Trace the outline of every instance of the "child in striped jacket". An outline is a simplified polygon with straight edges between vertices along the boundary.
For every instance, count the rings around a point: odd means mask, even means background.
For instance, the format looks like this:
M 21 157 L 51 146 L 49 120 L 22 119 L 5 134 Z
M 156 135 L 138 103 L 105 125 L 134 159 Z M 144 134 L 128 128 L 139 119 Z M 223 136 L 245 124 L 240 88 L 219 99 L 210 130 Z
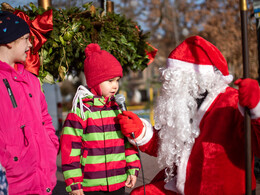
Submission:
M 140 161 L 136 151 L 122 134 L 116 116 L 121 112 L 115 100 L 115 96 L 119 87 L 119 81 L 122 76 L 122 67 L 116 58 L 106 51 L 100 49 L 99 44 L 89 44 L 85 50 L 86 58 L 84 64 L 84 70 L 89 90 L 81 85 L 78 89 L 73 101 L 72 111 L 68 114 L 63 127 L 63 132 L 61 136 L 61 147 L 62 169 L 66 184 L 66 189 L 71 195 L 98 194 L 125 194 L 125 186 L 133 189 L 140 167 Z

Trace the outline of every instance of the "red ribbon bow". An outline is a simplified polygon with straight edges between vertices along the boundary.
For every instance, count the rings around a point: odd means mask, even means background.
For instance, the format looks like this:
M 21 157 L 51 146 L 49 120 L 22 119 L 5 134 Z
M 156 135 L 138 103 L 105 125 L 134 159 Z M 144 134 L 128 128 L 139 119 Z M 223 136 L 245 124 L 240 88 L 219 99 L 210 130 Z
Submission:
M 148 56 L 149 61 L 147 65 L 151 64 L 153 62 L 158 50 L 158 49 L 153 46 L 149 43 L 147 41 L 147 44 L 153 49 L 150 51 L 146 51 L 146 55 Z
M 149 51 L 145 50 L 147 57 L 148 55 L 149 63 L 148 61 L 147 66 L 153 62 L 158 50 L 158 49 L 151 45 L 150 43 L 146 42 L 146 44 L 152 49 Z M 139 27 L 137 25 L 135 26 L 138 31 L 140 31 Z
M 37 75 L 39 74 L 40 62 L 38 51 L 47 40 L 42 34 L 45 34 L 50 31 L 53 30 L 53 11 L 49 10 L 45 12 L 41 15 L 37 15 L 35 19 L 31 21 L 28 15 L 27 15 L 23 12 L 19 10 L 17 10 L 13 13 L 26 21 L 29 26 L 30 30 L 30 39 L 32 43 L 32 47 L 28 53 L 28 55 L 26 60 L 25 69 Z

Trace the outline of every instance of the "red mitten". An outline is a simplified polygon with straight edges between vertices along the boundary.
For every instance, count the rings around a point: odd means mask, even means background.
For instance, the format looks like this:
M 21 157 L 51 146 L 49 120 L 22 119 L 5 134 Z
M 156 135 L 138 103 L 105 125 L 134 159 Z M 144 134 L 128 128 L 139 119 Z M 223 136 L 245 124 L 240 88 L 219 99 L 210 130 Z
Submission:
M 259 86 L 257 81 L 252 79 L 247 78 L 245 79 L 239 79 L 234 82 L 234 84 L 239 86 L 239 91 L 238 89 L 239 97 L 239 104 L 244 107 L 249 107 L 247 108 L 251 109 L 255 108 L 258 103 L 260 99 L 260 93 Z
M 118 115 L 117 117 L 120 125 L 121 126 L 121 130 L 122 132 L 126 137 L 133 138 L 131 134 L 134 133 L 136 139 L 142 132 L 143 126 L 142 120 L 141 122 L 140 118 L 137 115 L 132 112 L 128 111 L 123 111 L 123 113 Z

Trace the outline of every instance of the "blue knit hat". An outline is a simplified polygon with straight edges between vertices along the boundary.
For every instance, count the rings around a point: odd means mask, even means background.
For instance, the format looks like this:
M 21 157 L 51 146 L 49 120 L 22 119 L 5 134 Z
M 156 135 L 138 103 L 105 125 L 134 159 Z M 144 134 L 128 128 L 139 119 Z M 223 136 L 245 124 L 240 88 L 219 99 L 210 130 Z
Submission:
M 0 11 L 0 44 L 6 44 L 14 41 L 19 38 L 28 33 L 30 33 L 30 30 L 28 24 L 22 19 L 14 14 L 7 11 Z

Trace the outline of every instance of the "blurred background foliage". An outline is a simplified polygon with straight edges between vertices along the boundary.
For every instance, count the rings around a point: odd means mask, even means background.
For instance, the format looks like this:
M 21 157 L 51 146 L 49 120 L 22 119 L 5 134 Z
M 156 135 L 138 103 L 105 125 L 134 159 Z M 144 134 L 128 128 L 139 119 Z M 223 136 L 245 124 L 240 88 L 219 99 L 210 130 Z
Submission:
M 139 22 L 143 28 L 150 32 L 151 36 L 151 44 L 159 49 L 153 64 L 159 67 L 164 66 L 167 57 L 172 50 L 186 38 L 195 35 L 201 36 L 215 45 L 221 52 L 226 59 L 228 64 L 230 73 L 234 76 L 234 80 L 243 76 L 241 33 L 240 6 L 239 1 L 229 0 L 145 0 L 139 1 L 137 0 L 123 0 L 118 3 L 117 2 L 115 11 L 123 13 L 128 17 Z M 253 0 L 247 0 L 248 8 L 248 39 L 250 71 L 250 77 L 259 80 L 259 67 L 257 41 L 257 29 L 256 18 L 254 17 Z

